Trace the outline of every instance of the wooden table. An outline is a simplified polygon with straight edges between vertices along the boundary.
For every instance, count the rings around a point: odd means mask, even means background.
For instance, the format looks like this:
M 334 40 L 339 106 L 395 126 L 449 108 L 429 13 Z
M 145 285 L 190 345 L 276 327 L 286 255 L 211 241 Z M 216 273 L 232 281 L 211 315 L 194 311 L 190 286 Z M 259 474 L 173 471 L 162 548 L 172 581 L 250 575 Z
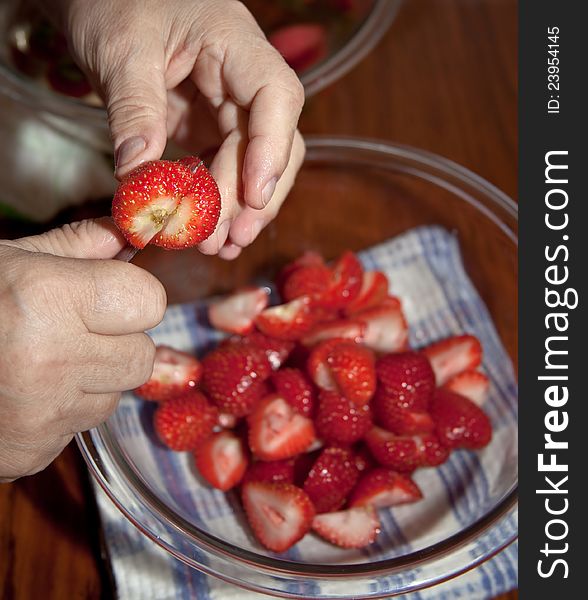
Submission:
M 408 144 L 436 152 L 468 167 L 496 185 L 513 198 L 517 195 L 517 2 L 513 0 L 409 0 L 383 41 L 363 62 L 344 78 L 308 102 L 301 123 L 302 132 L 377 137 Z M 38 475 L 0 486 L 0 596 L 6 600 L 35 598 L 56 599 L 111 597 L 108 565 L 101 559 L 100 533 L 95 506 L 86 470 L 73 443 L 48 469 Z M 0 221 L 0 236 L 19 236 L 30 228 Z M 518 598 L 515 592 L 504 596 L 502 600 Z

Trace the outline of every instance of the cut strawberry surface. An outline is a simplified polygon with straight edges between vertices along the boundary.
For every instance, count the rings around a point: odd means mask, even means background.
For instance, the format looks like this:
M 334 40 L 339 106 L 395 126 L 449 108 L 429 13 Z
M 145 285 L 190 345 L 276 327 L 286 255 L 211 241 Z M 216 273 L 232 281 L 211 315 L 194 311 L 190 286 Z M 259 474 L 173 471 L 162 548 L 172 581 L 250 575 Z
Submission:
M 305 373 L 299 369 L 293 368 L 283 368 L 272 375 L 271 382 L 277 393 L 283 397 L 295 410 L 304 416 L 312 418 L 315 412 L 316 398 L 316 389 L 313 384 Z
M 274 31 L 268 37 L 269 42 L 279 51 L 292 69 L 299 72 L 306 70 L 324 58 L 327 54 L 327 31 L 321 24 L 307 23 L 300 24 L 288 25 Z
M 363 341 L 366 325 L 363 321 L 355 319 L 339 319 L 324 323 L 320 323 L 313 328 L 310 333 L 303 337 L 301 341 L 304 346 L 313 346 L 324 340 L 335 338 L 352 340 L 356 343 L 360 343 Z
M 254 319 L 267 307 L 269 298 L 269 289 L 264 287 L 259 288 L 249 287 L 222 298 L 210 304 L 208 312 L 209 320 L 212 326 L 219 330 L 230 333 L 243 334 L 251 332 L 254 328 Z
M 202 376 L 202 365 L 197 358 L 188 353 L 179 351 L 167 346 L 161 345 L 156 348 L 153 371 L 149 381 L 133 391 L 140 397 L 147 400 L 162 402 L 195 389 L 198 385 Z
M 365 309 L 374 307 L 383 303 L 388 296 L 389 282 L 385 274 L 379 271 L 368 271 L 363 273 L 361 287 L 357 296 L 344 308 L 344 312 L 348 315 L 352 315 Z
M 296 411 L 284 398 L 277 394 L 272 394 L 263 399 L 256 407 L 248 419 L 249 423 L 249 445 L 253 453 L 261 460 L 278 460 L 292 457 L 307 450 L 316 438 L 313 422 Z
M 231 431 L 222 431 L 212 435 L 197 449 L 195 459 L 198 470 L 204 479 L 214 487 L 221 490 L 226 491 L 237 485 L 242 479 L 246 471 L 248 462 L 246 449 L 241 439 Z
M 488 377 L 484 374 L 475 370 L 466 370 L 454 376 L 444 384 L 444 388 L 464 396 L 479 406 L 483 405 L 488 395 L 490 384 Z
M 421 491 L 414 481 L 408 476 L 390 469 L 379 467 L 363 474 L 349 497 L 349 507 L 370 506 L 380 508 L 415 502 L 423 497 Z
M 478 339 L 472 335 L 465 334 L 465 335 L 454 336 L 431 344 L 422 350 L 423 354 L 428 358 L 435 373 L 437 385 L 443 385 L 450 379 L 463 371 L 475 369 L 481 364 L 482 356 L 482 348 Z
M 380 353 L 402 352 L 408 348 L 408 326 L 399 301 L 394 297 L 389 296 L 381 305 L 366 309 L 354 314 L 355 318 L 362 320 L 366 325 L 364 337 L 364 344 L 373 350 Z
M 179 249 L 194 246 L 208 238 L 216 227 L 220 213 L 221 204 L 219 191 L 215 181 L 204 165 L 200 161 L 194 173 L 190 166 L 193 159 L 189 159 L 188 163 L 161 160 L 144 163 L 129 173 L 120 183 L 114 195 L 112 205 L 112 215 L 115 222 L 129 243 L 136 248 L 143 249 L 148 242 L 169 249 Z
M 331 338 L 320 343 L 313 349 L 308 357 L 307 368 L 309 374 L 311 378 L 318 387 L 324 390 L 333 391 L 337 391 L 337 385 L 334 378 L 328 363 L 328 359 L 333 349 L 337 347 L 343 340 L 339 338 Z
M 303 296 L 284 304 L 271 307 L 266 309 L 259 314 L 255 320 L 256 325 L 261 331 L 267 335 L 278 339 L 289 340 L 297 340 L 310 331 L 315 323 L 315 317 L 311 309 L 311 299 L 307 296 Z
M 368 403 L 358 406 L 352 401 L 336 392 L 322 390 L 319 396 L 319 407 L 315 422 L 318 436 L 328 442 L 350 444 L 360 440 L 372 427 L 371 411 Z
M 312 522 L 312 530 L 331 543 L 344 548 L 362 548 L 372 543 L 375 539 L 380 530 L 380 523 L 375 509 L 371 506 L 361 506 L 341 511 L 324 513 L 315 516 Z
M 302 538 L 310 529 L 315 512 L 313 505 L 305 492 L 292 484 L 284 483 L 271 483 L 252 481 L 244 484 L 242 488 L 242 498 L 245 511 L 250 524 L 255 536 L 263 546 L 275 552 L 284 552 Z

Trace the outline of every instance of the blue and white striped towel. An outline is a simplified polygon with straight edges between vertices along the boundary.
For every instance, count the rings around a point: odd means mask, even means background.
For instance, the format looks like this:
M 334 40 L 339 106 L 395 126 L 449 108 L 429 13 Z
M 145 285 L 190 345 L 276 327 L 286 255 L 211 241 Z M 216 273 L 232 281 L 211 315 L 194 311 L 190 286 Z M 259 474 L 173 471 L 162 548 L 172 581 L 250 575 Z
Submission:
M 455 333 L 466 331 L 476 334 L 482 342 L 485 354 L 484 367 L 492 382 L 490 397 L 485 406 L 495 428 L 494 438 L 504 453 L 517 446 L 512 438 L 512 425 L 517 419 L 517 389 L 511 363 L 499 339 L 487 310 L 463 269 L 457 237 L 438 227 L 422 227 L 359 254 L 366 269 L 380 269 L 389 276 L 392 292 L 401 297 L 410 328 L 411 344 L 416 347 Z M 204 600 L 261 600 L 267 596 L 249 592 L 207 576 L 177 561 L 138 532 L 117 510 L 101 490 L 95 486 L 118 594 L 120 600 L 159 600 L 181 598 Z M 447 503 L 446 515 L 434 525 L 436 530 L 469 524 L 479 516 L 496 480 L 505 475 L 496 467 L 500 462 L 493 453 L 455 452 L 448 463 L 423 475 L 418 471 L 415 478 L 425 492 L 425 499 L 415 505 L 397 508 L 393 517 L 386 515 L 383 521 L 384 530 L 390 527 L 398 552 L 413 547 L 418 536 L 424 541 L 429 533 L 416 526 L 429 511 L 438 512 L 440 498 Z M 490 560 L 464 575 L 432 588 L 399 597 L 408 600 L 485 600 L 517 587 L 517 542 Z M 197 351 L 210 343 L 214 334 L 207 325 L 204 305 L 170 306 L 163 322 L 150 333 L 156 342 Z M 129 395 L 123 400 L 127 420 L 140 428 L 139 402 Z M 180 478 L 178 488 L 191 483 L 180 479 L 184 476 L 190 477 L 190 472 L 179 463 L 174 468 L 174 476 Z M 165 456 L 166 466 L 183 459 L 181 454 L 169 453 Z M 221 515 L 232 508 L 220 501 L 217 512 Z M 478 541 L 479 549 L 493 541 L 487 537 Z M 510 520 L 504 527 L 516 530 L 516 521 Z M 145 452 L 167 452 L 163 449 L 146 447 Z M 427 503 L 427 497 L 436 503 L 433 509 Z M 462 489 L 458 496 L 451 493 L 457 489 Z

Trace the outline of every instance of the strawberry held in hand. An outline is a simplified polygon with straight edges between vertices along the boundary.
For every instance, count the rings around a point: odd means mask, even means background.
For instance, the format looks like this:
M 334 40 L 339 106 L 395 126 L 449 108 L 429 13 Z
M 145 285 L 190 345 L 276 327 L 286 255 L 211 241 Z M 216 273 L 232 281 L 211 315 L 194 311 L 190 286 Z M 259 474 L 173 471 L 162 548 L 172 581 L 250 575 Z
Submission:
M 181 249 L 195 246 L 208 238 L 215 229 L 220 215 L 221 203 L 218 187 L 213 177 L 201 161 L 195 157 L 187 157 L 178 161 L 161 160 L 144 163 L 129 173 L 121 182 L 113 197 L 112 208 L 113 219 L 129 243 L 135 248 L 142 249 L 149 242 L 167 249 Z

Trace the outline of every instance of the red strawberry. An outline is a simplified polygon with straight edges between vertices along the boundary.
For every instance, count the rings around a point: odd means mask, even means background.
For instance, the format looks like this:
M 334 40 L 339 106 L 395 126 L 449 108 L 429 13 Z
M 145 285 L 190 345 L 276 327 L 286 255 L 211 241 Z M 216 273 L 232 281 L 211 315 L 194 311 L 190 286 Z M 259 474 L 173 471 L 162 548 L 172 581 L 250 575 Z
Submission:
M 81 98 L 92 92 L 92 88 L 88 80 L 82 70 L 69 58 L 63 58 L 57 62 L 49 65 L 46 74 L 48 83 L 52 89 L 62 94 L 72 97 Z
M 422 457 L 420 445 L 414 437 L 404 436 L 399 436 L 378 427 L 374 427 L 365 435 L 365 441 L 371 453 L 378 462 L 383 466 L 388 467 L 403 472 L 411 472 L 422 465 Z
M 322 390 L 319 396 L 319 407 L 315 422 L 318 436 L 328 442 L 349 444 L 360 440 L 371 428 L 372 422 L 369 404 L 357 406 L 350 400 L 336 392 Z
M 340 338 L 332 338 L 319 343 L 311 352 L 308 357 L 307 364 L 307 369 L 311 378 L 318 387 L 324 390 L 331 391 L 336 391 L 337 386 L 328 363 L 328 359 L 333 349 L 339 345 L 343 340 Z
M 163 160 L 144 163 L 129 173 L 120 183 L 114 195 L 112 205 L 112 215 L 115 222 L 129 243 L 133 246 L 140 249 L 150 242 L 168 249 L 180 249 L 196 245 L 208 238 L 216 227 L 220 213 L 221 203 L 219 191 L 215 181 L 202 162 L 195 168 L 194 159 L 190 158 L 184 162 Z
M 264 288 L 248 287 L 227 296 L 214 302 L 209 306 L 208 313 L 209 320 L 212 326 L 219 330 L 231 333 L 242 334 L 248 333 L 252 331 L 254 327 L 254 319 L 267 307 L 269 294 L 269 288 Z
M 379 508 L 414 502 L 422 498 L 422 492 L 413 480 L 408 476 L 390 469 L 379 467 L 364 474 L 351 493 L 348 504 L 350 508 L 370 505 Z
M 304 416 L 312 418 L 315 411 L 316 397 L 316 393 L 313 384 L 304 372 L 295 368 L 283 368 L 272 375 L 271 381 L 277 393 L 283 397 L 295 410 Z
M 273 483 L 250 481 L 243 485 L 242 494 L 243 505 L 248 519 L 256 538 L 265 547 L 275 552 L 284 552 L 298 541 L 309 531 L 315 511 L 311 501 L 303 490 L 289 483 Z
M 366 445 L 361 444 L 354 452 L 355 464 L 360 474 L 364 473 L 373 468 L 377 465 L 369 451 L 365 446 Z
M 246 416 L 267 391 L 264 381 L 268 378 L 271 372 L 271 367 L 265 352 L 255 345 L 243 343 L 231 343 L 220 346 L 205 356 L 202 362 L 203 370 L 202 384 L 212 400 L 222 412 L 232 414 L 237 417 Z
M 489 418 L 477 405 L 467 398 L 448 390 L 439 389 L 435 392 L 430 408 L 431 414 L 436 424 L 436 431 L 442 444 L 449 448 L 459 448 L 478 449 L 484 447 L 490 442 L 492 435 L 492 428 Z
M 380 305 L 388 296 L 388 292 L 389 284 L 388 279 L 385 274 L 379 271 L 368 271 L 363 273 L 362 284 L 359 293 L 356 298 L 351 301 L 344 309 L 346 315 L 351 315 L 365 309 Z
M 234 415 L 226 413 L 220 413 L 218 419 L 218 424 L 221 428 L 226 429 L 232 429 L 236 427 L 238 420 Z
M 267 308 L 259 314 L 255 320 L 257 327 L 266 335 L 280 339 L 289 340 L 297 340 L 311 330 L 315 322 L 315 316 L 311 309 L 311 302 L 309 296 L 304 296 L 284 304 Z
M 249 423 L 249 445 L 253 453 L 261 460 L 279 460 L 291 457 L 307 450 L 315 439 L 315 433 L 312 421 L 298 413 L 284 398 L 277 394 L 273 394 L 266 397 L 258 404 L 248 419 Z
M 488 377 L 484 374 L 475 370 L 466 370 L 452 377 L 443 387 L 454 392 L 466 397 L 479 406 L 483 405 L 487 397 L 490 383 Z
M 246 471 L 248 462 L 246 448 L 241 439 L 234 433 L 230 431 L 221 431 L 208 438 L 196 451 L 196 465 L 200 474 L 215 488 L 226 491 L 240 483 Z
M 198 359 L 190 354 L 176 350 L 170 347 L 162 345 L 157 347 L 152 375 L 148 381 L 134 391 L 139 396 L 146 400 L 165 401 L 196 388 L 202 377 L 202 366 Z
M 310 333 L 303 337 L 301 341 L 304 346 L 313 346 L 322 341 L 333 338 L 348 339 L 358 343 L 363 341 L 366 326 L 364 322 L 356 319 L 343 319 L 320 323 L 313 328 Z
M 170 448 L 177 451 L 190 451 L 195 449 L 205 441 L 212 433 L 218 419 L 218 411 L 207 399 L 203 394 L 197 391 L 192 391 L 187 394 L 169 400 L 158 407 L 154 417 L 154 428 L 161 441 Z
M 443 385 L 450 379 L 463 371 L 475 369 L 480 365 L 482 358 L 482 348 L 478 339 L 472 335 L 465 334 L 465 335 L 454 336 L 431 344 L 422 350 L 423 354 L 428 358 L 435 373 L 437 385 Z
M 321 300 L 321 304 L 327 307 L 335 309 L 344 308 L 357 297 L 361 289 L 363 274 L 363 269 L 356 255 L 349 251 L 345 251 L 335 263 L 331 270 L 331 279 L 329 287 L 323 294 Z
M 364 345 L 379 353 L 400 352 L 406 349 L 408 344 L 408 326 L 399 301 L 394 297 L 389 297 L 381 304 L 354 314 L 354 317 L 364 321 L 366 325 L 364 337 Z
M 380 523 L 375 509 L 371 506 L 362 506 L 341 511 L 324 513 L 315 516 L 312 523 L 312 530 L 331 543 L 344 548 L 362 548 L 373 542 L 380 530 Z
M 270 483 L 294 483 L 294 459 L 286 459 L 288 460 L 268 461 L 256 461 L 251 464 L 248 469 L 243 480 L 243 484 L 250 481 L 258 481 Z
M 427 411 L 414 411 L 396 406 L 389 406 L 386 395 L 381 388 L 378 388 L 373 400 L 374 413 L 378 415 L 377 422 L 387 430 L 398 435 L 409 435 L 434 431 L 435 427 L 434 421 Z
M 293 261 L 285 265 L 278 274 L 276 278 L 276 284 L 281 297 L 285 297 L 283 291 L 285 283 L 293 272 L 302 267 L 311 266 L 325 266 L 325 262 L 321 255 L 313 251 L 306 251 Z
M 312 298 L 320 298 L 329 285 L 331 273 L 328 267 L 323 264 L 303 266 L 293 270 L 284 283 L 282 289 L 282 298 L 287 302 L 303 296 L 308 296 Z
M 449 449 L 442 445 L 436 433 L 428 433 L 414 437 L 419 449 L 423 466 L 435 467 L 445 462 L 448 458 L 450 453 Z
M 252 344 L 260 348 L 264 351 L 273 370 L 278 370 L 288 358 L 295 346 L 294 342 L 270 337 L 258 331 L 254 331 L 241 338 L 234 339 L 232 340 L 244 344 Z
M 305 23 L 300 24 L 288 25 L 274 31 L 268 37 L 269 42 L 280 52 L 292 69 L 299 72 L 304 71 L 323 59 L 327 54 L 327 31 L 321 24 Z
M 339 509 L 343 505 L 348 494 L 354 486 L 358 478 L 359 473 L 355 465 L 354 455 L 351 450 L 338 447 L 331 447 L 323 450 L 310 470 L 303 487 L 315 506 L 317 513 L 328 512 Z

